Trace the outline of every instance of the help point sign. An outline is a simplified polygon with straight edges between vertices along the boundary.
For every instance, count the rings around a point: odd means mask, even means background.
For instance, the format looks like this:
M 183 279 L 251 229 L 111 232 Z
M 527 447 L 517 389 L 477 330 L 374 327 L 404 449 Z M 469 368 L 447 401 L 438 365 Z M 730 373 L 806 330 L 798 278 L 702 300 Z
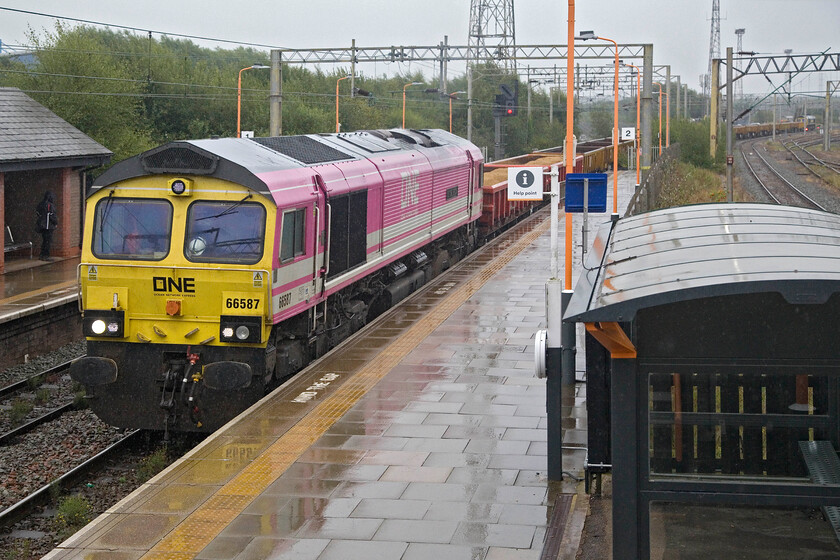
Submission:
M 507 189 L 508 200 L 515 201 L 538 201 L 543 199 L 543 171 L 541 167 L 510 167 L 508 170 L 508 191 Z

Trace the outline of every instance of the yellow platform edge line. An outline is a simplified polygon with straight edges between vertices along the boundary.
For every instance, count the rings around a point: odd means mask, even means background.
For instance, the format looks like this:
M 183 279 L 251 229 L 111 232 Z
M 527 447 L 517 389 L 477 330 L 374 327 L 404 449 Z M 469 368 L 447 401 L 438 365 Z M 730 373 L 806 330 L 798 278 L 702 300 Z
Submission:
M 399 340 L 403 341 L 400 353 L 382 352 L 363 370 L 353 377 L 360 382 L 353 388 L 354 398 L 347 398 L 342 387 L 318 405 L 250 464 L 187 517 L 156 545 L 140 558 L 147 560 L 162 558 L 193 558 L 202 550 L 259 495 L 311 446 L 299 443 L 290 447 L 290 441 L 297 441 L 302 436 L 318 438 L 325 432 L 411 351 L 489 280 L 548 228 L 550 220 L 545 220 L 507 248 L 473 278 L 447 296 L 435 309 L 409 328 Z M 222 510 L 214 509 L 219 503 L 213 499 L 217 496 L 249 497 L 231 502 L 225 502 L 228 507 Z M 251 469 L 271 464 L 270 474 L 264 472 L 255 477 Z M 328 411 L 334 422 L 322 422 L 322 416 Z

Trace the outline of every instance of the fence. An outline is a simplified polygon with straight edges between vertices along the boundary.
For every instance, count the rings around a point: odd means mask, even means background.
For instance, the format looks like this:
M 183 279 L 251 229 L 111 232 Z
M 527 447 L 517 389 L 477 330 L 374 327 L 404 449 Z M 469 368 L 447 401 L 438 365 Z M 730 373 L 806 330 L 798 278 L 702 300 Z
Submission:
M 656 208 L 656 203 L 660 195 L 661 190 L 664 183 L 668 178 L 668 170 L 672 164 L 679 160 L 680 156 L 680 147 L 678 143 L 674 143 L 669 147 L 663 150 L 660 156 L 656 158 L 652 165 L 647 177 L 631 199 L 628 209 L 625 215 L 630 216 L 650 211 Z

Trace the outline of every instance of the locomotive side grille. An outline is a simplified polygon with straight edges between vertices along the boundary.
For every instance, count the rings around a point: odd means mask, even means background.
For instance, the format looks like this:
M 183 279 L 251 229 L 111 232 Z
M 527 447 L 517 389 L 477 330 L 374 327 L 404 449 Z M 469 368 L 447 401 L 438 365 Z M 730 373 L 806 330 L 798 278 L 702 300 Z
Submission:
M 271 149 L 305 164 L 314 164 L 353 159 L 351 155 L 340 151 L 306 136 L 287 136 L 281 137 L 252 138 L 252 140 Z
M 201 174 L 210 174 L 215 170 L 217 159 L 205 155 L 186 147 L 169 147 L 161 150 L 151 152 L 142 158 L 142 164 L 147 173 L 162 173 L 171 172 Z

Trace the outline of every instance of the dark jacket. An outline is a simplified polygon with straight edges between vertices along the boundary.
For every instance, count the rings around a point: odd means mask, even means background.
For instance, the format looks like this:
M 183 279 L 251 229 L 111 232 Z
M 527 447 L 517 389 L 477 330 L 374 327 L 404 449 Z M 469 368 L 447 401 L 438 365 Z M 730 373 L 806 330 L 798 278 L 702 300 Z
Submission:
M 42 199 L 36 207 L 36 212 L 37 216 L 36 225 L 39 230 L 51 230 L 56 228 L 58 224 L 57 213 L 57 209 L 55 203 L 55 196 L 51 191 L 47 191 Z

